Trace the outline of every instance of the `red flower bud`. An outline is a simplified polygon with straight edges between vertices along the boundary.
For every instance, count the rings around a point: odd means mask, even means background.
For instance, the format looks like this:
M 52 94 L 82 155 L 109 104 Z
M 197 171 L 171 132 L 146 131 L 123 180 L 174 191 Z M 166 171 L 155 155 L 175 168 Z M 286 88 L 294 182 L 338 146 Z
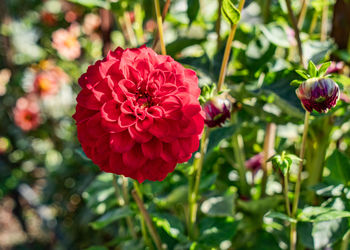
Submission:
M 338 85 L 331 79 L 327 78 L 311 78 L 300 85 L 296 91 L 297 96 L 301 101 L 304 107 L 307 111 L 311 112 L 315 110 L 320 113 L 326 113 L 329 109 L 333 108 L 336 104 L 339 98 L 340 92 Z
M 231 108 L 231 104 L 229 100 L 223 97 L 219 96 L 216 97 L 211 99 L 206 103 L 205 104 L 203 109 L 205 113 L 205 123 L 208 127 L 212 127 L 221 126 L 226 120 L 230 118 L 231 114 L 230 113 Z

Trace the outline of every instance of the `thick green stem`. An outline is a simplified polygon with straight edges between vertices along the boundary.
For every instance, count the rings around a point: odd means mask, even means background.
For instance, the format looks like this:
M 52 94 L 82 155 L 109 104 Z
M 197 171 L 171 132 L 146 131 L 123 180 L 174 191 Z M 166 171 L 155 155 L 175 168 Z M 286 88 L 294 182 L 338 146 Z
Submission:
M 162 22 L 164 22 L 166 15 L 168 12 L 171 2 L 171 0 L 167 0 L 163 8 L 162 15 Z M 159 39 L 159 32 L 157 32 L 153 42 L 152 48 L 155 49 L 157 46 Z
M 190 191 L 189 198 L 189 219 L 188 226 L 189 234 L 191 238 L 194 238 L 195 233 L 194 230 L 194 226 L 196 222 L 197 214 L 198 202 L 197 204 L 200 182 L 201 174 L 205 155 L 207 146 L 207 139 L 209 135 L 209 129 L 205 128 L 201 139 L 200 152 L 199 158 L 195 160 L 195 162 L 194 167 L 195 167 L 194 171 L 195 177 L 193 189 Z
M 288 192 L 289 194 L 289 175 L 290 167 L 288 166 L 285 173 L 283 173 L 284 175 L 284 187 L 285 201 L 286 209 L 288 216 L 291 216 L 290 204 L 289 199 Z M 283 151 L 281 157 L 281 161 L 283 162 L 285 155 L 285 151 Z
M 292 24 L 295 34 L 295 39 L 297 40 L 297 44 L 298 48 L 299 58 L 300 64 L 306 67 L 306 65 L 304 61 L 302 47 L 299 30 L 298 28 L 297 21 L 293 13 L 292 6 L 291 7 L 291 2 L 290 0 L 286 0 L 286 3 L 288 11 L 289 16 L 291 20 Z
M 301 176 L 303 168 L 305 151 L 306 140 L 307 136 L 308 128 L 309 124 L 310 112 L 306 111 L 305 115 L 304 124 L 304 129 L 302 139 L 301 147 L 299 156 L 300 160 L 295 188 L 293 204 L 291 216 L 294 218 L 296 217 L 296 214 L 298 206 L 300 194 L 301 184 Z M 291 246 L 291 250 L 295 250 L 296 248 L 297 238 L 296 227 L 296 223 L 291 223 L 291 237 L 290 241 Z
M 229 36 L 227 40 L 224 54 L 221 66 L 219 78 L 217 86 L 217 90 L 219 93 L 221 89 L 224 82 L 227 68 L 227 66 L 231 50 L 232 41 L 233 41 L 236 32 L 237 26 L 237 24 L 233 24 L 235 25 L 232 25 Z M 240 0 L 238 9 L 239 9 L 240 12 L 243 8 L 245 1 L 246 0 Z

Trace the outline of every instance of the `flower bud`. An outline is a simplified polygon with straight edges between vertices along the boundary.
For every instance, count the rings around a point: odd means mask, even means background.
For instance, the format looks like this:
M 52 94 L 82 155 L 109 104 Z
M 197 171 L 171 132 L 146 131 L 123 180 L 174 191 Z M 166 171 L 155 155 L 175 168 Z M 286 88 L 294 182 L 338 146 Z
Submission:
M 251 171 L 252 171 L 254 175 L 258 170 L 262 168 L 262 164 L 264 159 L 264 154 L 262 153 L 258 153 L 246 161 L 245 164 L 246 168 Z
M 230 115 L 231 104 L 229 100 L 228 99 L 221 96 L 218 96 L 211 99 L 207 102 L 205 104 L 203 109 L 205 113 L 205 119 L 204 121 L 207 126 L 210 127 L 222 126 L 222 125 L 226 120 L 230 118 L 231 114 Z
M 333 108 L 336 104 L 339 98 L 340 92 L 338 85 L 331 79 L 327 78 L 312 78 L 307 80 L 300 85 L 296 91 L 297 96 L 301 101 L 304 107 L 307 111 L 311 112 L 315 110 L 320 113 L 326 113 L 329 109 Z

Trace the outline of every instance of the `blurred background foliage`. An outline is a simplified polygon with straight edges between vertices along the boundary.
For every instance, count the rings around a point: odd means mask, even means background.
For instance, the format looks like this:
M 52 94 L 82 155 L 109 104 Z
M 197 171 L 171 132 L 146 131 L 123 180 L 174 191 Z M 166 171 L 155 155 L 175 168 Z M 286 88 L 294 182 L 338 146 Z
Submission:
M 152 46 L 156 31 L 153 0 L 69 0 L 1 0 L 0 5 L 0 121 L 0 249 L 145 249 L 146 242 L 140 236 L 140 220 L 135 203 L 122 198 L 122 177 L 116 177 L 114 184 L 112 174 L 102 173 L 83 153 L 77 140 L 75 126 L 71 116 L 74 112 L 75 97 L 80 88 L 77 83 L 78 77 L 95 61 L 116 47 Z M 286 218 L 276 216 L 263 216 L 270 210 L 283 212 L 282 174 L 277 170 L 263 171 L 260 161 L 256 169 L 247 168 L 242 174 L 238 165 L 255 155 L 263 152 L 267 126 L 276 129 L 275 152 L 298 153 L 304 112 L 290 82 L 299 77 L 293 72 L 298 66 L 296 42 L 287 14 L 287 9 L 284 0 L 246 1 L 233 45 L 226 81 L 226 89 L 236 101 L 234 113 L 230 122 L 211 131 L 200 187 L 201 194 L 196 238 L 188 237 L 186 222 L 189 179 L 193 171 L 192 160 L 180 166 L 162 182 L 146 182 L 141 186 L 145 202 L 163 242 L 171 249 L 286 249 L 289 243 Z M 350 209 L 350 113 L 349 98 L 350 82 L 349 75 L 350 53 L 350 2 L 343 0 L 331 1 L 309 0 L 306 5 L 304 22 L 299 24 L 305 59 L 312 60 L 317 64 L 330 60 L 341 62 L 343 66 L 332 76 L 342 87 L 342 95 L 337 107 L 327 114 L 313 116 L 307 140 L 306 168 L 303 185 L 301 208 L 306 203 L 345 211 Z M 219 9 L 220 0 L 173 0 L 164 23 L 167 53 L 186 66 L 197 71 L 200 86 L 216 84 L 218 78 L 226 40 L 230 27 L 221 17 Z M 338 217 L 317 220 L 320 213 L 314 214 L 305 209 L 299 214 L 305 221 L 298 224 L 299 247 L 311 249 L 349 249 L 344 242 L 349 238 L 349 219 Z M 132 220 L 136 237 L 128 233 L 126 217 Z M 292 1 L 295 13 L 300 13 L 302 1 Z M 296 180 L 295 171 L 290 175 L 291 187 Z M 240 152 L 235 152 L 235 143 L 239 143 Z

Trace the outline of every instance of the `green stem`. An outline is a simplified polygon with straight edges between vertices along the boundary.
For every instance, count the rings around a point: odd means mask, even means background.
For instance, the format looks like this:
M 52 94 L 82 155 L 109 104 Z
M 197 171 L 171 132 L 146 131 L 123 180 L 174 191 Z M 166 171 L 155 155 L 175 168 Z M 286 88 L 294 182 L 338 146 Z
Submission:
M 298 28 L 301 29 L 302 29 L 302 28 L 306 14 L 307 10 L 308 0 L 303 0 L 301 9 L 298 20 Z
M 312 20 L 310 26 L 309 31 L 309 35 L 311 35 L 314 31 L 316 27 L 317 24 L 318 14 L 316 10 L 313 14 Z
M 340 250 L 348 250 L 350 235 L 350 230 L 348 230 L 346 234 L 344 236 L 342 240 L 342 241 L 341 245 Z
M 141 229 L 144 240 L 147 246 L 151 249 L 153 249 L 153 246 L 151 241 L 148 236 L 147 229 L 147 227 L 149 231 L 158 250 L 163 249 L 162 244 L 160 240 L 160 238 L 144 205 L 143 200 L 143 196 L 141 191 L 140 186 L 137 182 L 138 181 L 134 181 L 134 190 L 132 190 L 132 195 L 139 209 L 141 217 Z
M 227 67 L 228 62 L 231 50 L 232 41 L 233 41 L 236 32 L 237 26 L 237 24 L 233 24 L 231 28 L 228 39 L 227 40 L 224 54 L 223 59 L 221 66 L 219 78 L 217 86 L 217 91 L 220 92 L 222 86 L 225 79 L 225 78 Z M 240 12 L 243 8 L 245 1 L 246 0 L 240 0 L 238 9 L 239 9 Z
M 166 55 L 166 49 L 164 39 L 163 31 L 162 16 L 160 11 L 160 7 L 159 0 L 154 0 L 155 7 L 157 20 L 158 30 L 159 36 L 161 47 L 161 49 L 162 55 Z
M 163 8 L 162 15 L 162 22 L 164 22 L 166 16 L 170 6 L 171 2 L 171 0 L 167 0 Z M 154 39 L 152 46 L 152 49 L 155 49 L 157 47 L 159 39 L 159 32 L 157 32 Z
M 297 44 L 298 48 L 299 58 L 300 64 L 306 67 L 306 65 L 304 61 L 302 47 L 299 30 L 298 28 L 297 21 L 293 13 L 292 6 L 291 7 L 291 2 L 290 0 L 286 0 L 287 10 L 288 8 L 288 14 L 292 22 L 292 24 L 295 34 L 295 39 L 297 40 Z
M 308 128 L 309 124 L 310 112 L 306 111 L 305 115 L 304 124 L 304 129 L 302 138 L 302 142 L 299 156 L 300 160 L 298 171 L 296 184 L 295 189 L 293 204 L 291 216 L 294 218 L 296 217 L 296 214 L 298 206 L 300 194 L 301 182 L 301 176 L 303 168 L 306 141 Z M 296 226 L 296 222 L 291 224 L 291 250 L 297 249 L 296 248 L 297 239 Z
M 193 239 L 195 235 L 194 229 L 194 225 L 196 224 L 197 213 L 198 203 L 197 204 L 200 182 L 201 174 L 205 155 L 207 146 L 207 139 L 209 136 L 209 128 L 205 128 L 201 139 L 200 152 L 199 158 L 195 160 L 194 167 L 195 167 L 194 171 L 195 177 L 193 189 L 191 191 L 189 195 L 189 221 L 188 225 L 189 233 L 190 237 Z
M 217 0 L 218 2 L 218 17 L 216 21 L 216 26 L 217 42 L 217 50 L 218 52 L 220 47 L 221 41 L 221 35 L 220 37 L 221 29 L 221 12 L 222 4 L 222 0 Z
M 243 140 L 241 135 L 237 133 L 235 133 L 232 138 L 232 143 L 234 154 L 237 164 L 237 169 L 239 173 L 240 179 L 240 185 L 242 192 L 245 196 L 250 196 L 249 191 L 248 185 L 246 179 L 246 172 L 244 150 Z
M 127 183 L 127 179 L 123 176 L 123 182 L 122 189 L 123 193 L 123 197 L 122 199 L 120 193 L 119 188 L 117 182 L 116 176 L 113 173 L 113 184 L 117 201 L 120 205 L 122 205 L 126 206 L 129 204 L 129 200 Z M 132 235 L 133 239 L 137 239 L 137 235 L 135 231 L 134 230 L 134 225 L 132 220 L 130 216 L 129 215 L 126 219 L 127 226 L 129 230 L 131 235 Z
M 282 174 L 284 174 L 284 191 L 285 197 L 286 209 L 288 216 L 291 216 L 290 205 L 288 193 L 289 191 L 289 173 L 290 169 L 288 165 L 286 172 Z M 283 163 L 285 155 L 285 151 L 283 151 L 281 156 L 281 160 Z
M 271 171 L 271 163 L 266 162 L 272 155 L 274 150 L 275 142 L 276 128 L 276 124 L 272 123 L 268 123 L 266 127 L 266 131 L 264 141 L 264 159 L 262 164 L 263 174 L 261 185 L 261 197 L 264 197 L 266 193 L 266 186 L 268 177 Z
M 142 20 L 142 8 L 140 3 L 136 3 L 134 7 L 135 21 L 135 31 L 139 44 L 144 44 L 145 42 L 143 31 Z
M 264 23 L 268 23 L 268 21 L 270 17 L 270 16 L 271 0 L 267 0 L 263 1 L 263 5 L 265 2 L 265 5 L 263 7 L 263 11 Z

